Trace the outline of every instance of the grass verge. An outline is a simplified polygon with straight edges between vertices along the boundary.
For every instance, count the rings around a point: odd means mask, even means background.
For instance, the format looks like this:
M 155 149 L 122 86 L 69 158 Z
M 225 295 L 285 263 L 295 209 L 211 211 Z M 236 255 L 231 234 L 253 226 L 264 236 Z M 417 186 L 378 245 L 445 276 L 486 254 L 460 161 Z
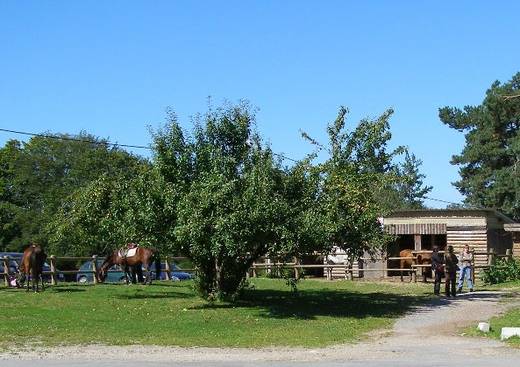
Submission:
M 112 345 L 144 344 L 153 345 L 236 347 L 294 346 L 315 347 L 359 340 L 364 334 L 375 329 L 390 327 L 394 320 L 412 307 L 429 298 L 430 287 L 424 285 L 336 281 L 303 280 L 299 285 L 299 292 L 294 295 L 281 279 L 253 279 L 251 289 L 247 289 L 240 300 L 234 303 L 207 303 L 196 296 L 189 282 L 160 282 L 150 286 L 99 285 L 93 286 L 64 285 L 48 288 L 45 292 L 37 294 L 14 289 L 0 289 L 0 333 L 4 336 L 0 342 L 2 348 L 26 344 L 48 346 L 67 344 L 87 344 L 96 343 Z
M 500 340 L 500 336 L 502 327 L 520 327 L 520 307 L 516 306 L 502 315 L 489 319 L 490 327 L 490 333 L 484 333 L 478 330 L 474 326 L 466 329 L 466 335 L 488 337 Z M 520 281 L 512 281 L 510 282 L 491 285 L 487 285 L 481 288 L 486 290 L 503 291 L 507 291 L 502 300 L 504 302 L 518 302 L 518 298 L 520 293 Z M 507 340 L 505 342 L 514 347 L 520 348 L 520 337 L 514 337 Z

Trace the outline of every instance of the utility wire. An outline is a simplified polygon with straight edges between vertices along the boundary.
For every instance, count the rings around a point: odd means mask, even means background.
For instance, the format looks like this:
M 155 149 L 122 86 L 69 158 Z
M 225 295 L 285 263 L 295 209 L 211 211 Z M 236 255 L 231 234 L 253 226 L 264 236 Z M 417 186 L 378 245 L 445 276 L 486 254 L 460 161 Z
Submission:
M 428 200 L 440 202 L 450 204 L 457 205 L 461 205 L 461 203 L 457 203 L 444 200 L 439 199 L 426 196 L 423 197 L 423 198 Z
M 135 145 L 114 143 L 107 141 L 95 141 L 70 137 L 35 133 L 26 132 L 0 128 L 0 131 L 17 134 L 36 137 L 40 137 L 58 140 L 72 141 L 93 144 L 102 145 L 106 145 L 118 147 L 136 148 L 139 149 L 154 150 L 149 146 Z M 272 152 L 273 155 L 297 163 L 298 161 L 294 159 L 279 153 Z
M 149 146 L 138 145 L 113 143 L 108 141 L 95 141 L 70 137 L 44 134 L 26 132 L 0 128 L 0 131 L 5 132 L 27 136 L 40 137 L 59 140 L 72 141 L 93 144 L 114 146 L 115 147 L 123 147 L 150 150 L 154 149 Z M 452 202 L 435 198 L 427 197 L 425 195 L 424 199 L 455 205 L 461 205 L 458 203 Z M 273 156 L 274 155 L 293 162 L 298 163 L 299 161 L 295 159 L 291 158 L 279 153 L 272 152 Z
M 25 132 L 6 129 L 0 127 L 0 131 L 29 136 L 46 138 L 60 140 L 73 141 L 93 144 L 104 145 L 117 146 L 122 147 L 142 149 L 152 150 L 152 148 L 148 146 L 135 145 L 114 143 L 106 141 L 105 142 L 101 141 L 95 141 L 75 138 L 63 136 L 58 136 L 43 134 Z

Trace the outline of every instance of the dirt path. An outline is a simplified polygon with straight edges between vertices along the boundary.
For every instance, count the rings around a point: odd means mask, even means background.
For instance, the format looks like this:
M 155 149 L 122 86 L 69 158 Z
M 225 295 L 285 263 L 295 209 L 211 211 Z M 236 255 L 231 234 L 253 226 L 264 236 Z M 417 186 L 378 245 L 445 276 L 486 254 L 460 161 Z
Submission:
M 156 347 L 134 346 L 127 347 L 89 346 L 66 347 L 51 349 L 32 349 L 22 353 L 14 351 L 0 355 L 0 359 L 13 361 L 17 359 L 31 360 L 40 359 L 78 361 L 89 361 L 101 358 L 106 361 L 186 362 L 203 363 L 233 362 L 262 363 L 267 361 L 304 362 L 319 362 L 324 365 L 340 361 L 354 365 L 364 361 L 370 361 L 376 366 L 380 362 L 399 362 L 392 365 L 422 365 L 426 366 L 453 365 L 480 365 L 485 360 L 499 362 L 508 365 L 520 365 L 520 350 L 512 349 L 497 341 L 484 338 L 470 338 L 457 335 L 463 327 L 476 324 L 502 312 L 508 307 L 508 303 L 498 301 L 502 295 L 497 292 L 477 292 L 463 295 L 455 300 L 439 299 L 420 307 L 397 321 L 392 330 L 372 335 L 369 341 L 351 345 L 340 345 L 319 349 L 285 348 L 241 349 Z

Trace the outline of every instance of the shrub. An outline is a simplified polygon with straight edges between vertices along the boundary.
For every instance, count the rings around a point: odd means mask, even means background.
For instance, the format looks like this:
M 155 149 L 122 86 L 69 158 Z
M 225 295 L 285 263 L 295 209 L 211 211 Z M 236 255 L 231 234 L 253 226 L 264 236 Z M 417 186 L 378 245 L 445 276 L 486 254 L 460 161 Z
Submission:
M 508 281 L 520 280 L 520 261 L 513 259 L 499 259 L 487 269 L 482 272 L 482 280 L 487 284 L 493 284 L 502 283 Z

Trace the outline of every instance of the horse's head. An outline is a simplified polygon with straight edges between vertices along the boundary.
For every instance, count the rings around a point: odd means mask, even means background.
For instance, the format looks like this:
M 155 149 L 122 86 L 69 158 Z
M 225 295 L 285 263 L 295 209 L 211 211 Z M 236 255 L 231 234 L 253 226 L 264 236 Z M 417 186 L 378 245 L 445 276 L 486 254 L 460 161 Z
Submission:
M 111 263 L 111 256 L 108 256 L 104 261 L 100 268 L 99 268 L 97 276 L 98 276 L 98 280 L 101 282 L 104 282 L 107 276 L 108 270 L 112 264 Z

